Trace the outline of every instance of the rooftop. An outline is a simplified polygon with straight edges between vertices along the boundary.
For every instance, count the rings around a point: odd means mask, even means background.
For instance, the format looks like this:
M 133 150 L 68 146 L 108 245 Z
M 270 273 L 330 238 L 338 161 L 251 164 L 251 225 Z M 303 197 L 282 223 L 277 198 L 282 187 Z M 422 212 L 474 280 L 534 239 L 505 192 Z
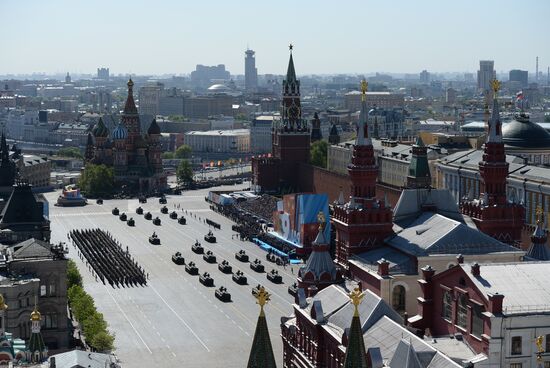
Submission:
M 550 279 L 548 276 L 550 273 L 550 262 L 517 262 L 519 263 L 485 264 L 480 264 L 480 276 L 476 277 L 471 273 L 471 265 L 464 264 L 460 265 L 468 276 L 483 294 L 488 298 L 488 294 L 493 294 L 498 293 L 504 295 L 503 304 L 503 311 L 504 315 L 542 312 L 550 313 Z
M 249 135 L 251 130 L 247 129 L 233 129 L 231 130 L 221 130 L 199 131 L 190 131 L 185 133 L 186 137 L 187 135 L 204 136 L 232 136 Z

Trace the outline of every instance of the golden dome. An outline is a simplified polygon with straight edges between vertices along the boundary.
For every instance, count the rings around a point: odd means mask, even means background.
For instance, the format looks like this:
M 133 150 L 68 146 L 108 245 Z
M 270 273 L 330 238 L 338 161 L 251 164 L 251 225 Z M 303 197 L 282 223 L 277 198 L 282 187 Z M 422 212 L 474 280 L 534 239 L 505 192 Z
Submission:
M 36 305 L 32 313 L 31 314 L 31 321 L 40 321 L 41 319 L 41 315 L 39 311 L 37 310 Z
M 5 304 L 4 299 L 4 298 L 2 294 L 0 294 L 0 310 L 5 310 L 9 307 Z

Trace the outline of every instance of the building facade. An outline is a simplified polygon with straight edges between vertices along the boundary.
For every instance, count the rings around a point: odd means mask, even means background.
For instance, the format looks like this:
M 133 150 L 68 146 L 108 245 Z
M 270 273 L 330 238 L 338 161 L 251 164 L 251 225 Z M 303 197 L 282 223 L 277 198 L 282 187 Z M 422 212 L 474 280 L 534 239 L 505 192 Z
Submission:
M 388 92 L 367 92 L 366 96 L 367 108 L 370 109 L 375 107 L 383 109 L 404 108 L 404 95 Z M 353 111 L 359 111 L 361 108 L 361 101 L 362 95 L 360 91 L 353 91 L 345 94 L 344 99 L 344 108 Z
M 255 65 L 255 51 L 248 49 L 245 52 L 246 57 L 245 58 L 245 90 L 248 92 L 253 92 L 257 89 L 258 85 L 257 74 L 257 69 Z
M 477 83 L 478 89 L 488 95 L 492 90 L 491 85 L 491 81 L 496 78 L 496 72 L 494 69 L 494 60 L 480 60 L 480 70 L 477 71 Z
M 225 153 L 230 152 L 237 152 L 241 153 L 250 152 L 250 129 L 233 129 L 231 130 L 192 131 L 184 133 L 184 144 L 189 145 L 192 149 L 193 152 L 221 152 Z
M 272 138 L 271 140 L 272 128 L 273 122 L 276 117 L 275 115 L 261 115 L 263 116 L 258 116 L 253 119 L 250 125 L 250 152 L 254 154 L 259 154 L 264 153 L 271 152 L 272 146 Z

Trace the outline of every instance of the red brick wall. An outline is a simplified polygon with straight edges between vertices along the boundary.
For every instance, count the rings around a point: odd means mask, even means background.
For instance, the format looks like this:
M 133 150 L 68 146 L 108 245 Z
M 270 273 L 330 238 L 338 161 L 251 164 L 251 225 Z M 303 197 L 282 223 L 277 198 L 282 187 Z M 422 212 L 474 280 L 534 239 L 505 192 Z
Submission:
M 380 294 L 381 284 L 381 280 L 371 274 L 351 263 L 349 265 L 349 269 L 352 279 L 360 281 L 362 289 L 364 290 L 368 289 L 375 293 L 376 295 L 381 296 Z

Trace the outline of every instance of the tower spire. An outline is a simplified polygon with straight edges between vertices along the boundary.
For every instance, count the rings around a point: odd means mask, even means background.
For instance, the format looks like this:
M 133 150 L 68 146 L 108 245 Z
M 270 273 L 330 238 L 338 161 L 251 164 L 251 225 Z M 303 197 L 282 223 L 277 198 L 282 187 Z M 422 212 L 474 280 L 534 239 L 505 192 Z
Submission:
M 39 363 L 47 359 L 48 354 L 48 350 L 44 342 L 43 338 L 41 334 L 41 315 L 37 307 L 37 298 L 35 295 L 35 304 L 34 309 L 30 316 L 31 326 L 31 336 L 29 341 L 29 345 L 27 351 L 27 361 L 34 363 Z
M 491 117 L 488 120 L 488 131 L 487 142 L 500 143 L 502 142 L 501 124 L 500 117 L 499 106 L 497 96 L 499 90 L 501 85 L 501 82 L 495 79 L 491 83 L 493 91 L 493 101 Z
M 364 78 L 361 82 L 361 107 L 357 129 L 357 135 L 356 139 L 355 144 L 360 146 L 365 145 L 372 145 L 372 142 L 368 134 L 368 113 L 366 103 L 366 93 L 368 89 L 368 83 Z
M 416 142 L 412 147 L 412 155 L 409 167 L 409 174 L 407 177 L 407 188 L 430 188 L 431 184 L 431 175 L 427 155 L 427 148 L 424 144 L 420 136 L 418 136 Z
M 529 257 L 538 260 L 542 261 L 546 261 L 550 260 L 550 250 L 547 245 L 547 235 L 544 229 L 544 212 L 542 208 L 538 207 L 536 211 L 537 218 L 536 227 L 531 237 L 531 244 L 526 254 Z
M 134 83 L 130 77 L 127 83 L 128 90 L 128 94 L 124 109 L 124 114 L 136 114 L 138 113 L 133 96 L 133 89 Z
M 264 309 L 265 304 L 270 300 L 270 294 L 262 286 L 255 296 L 260 307 L 260 312 L 257 323 L 247 367 L 248 368 L 276 368 L 276 365 L 273 350 L 270 340 Z
M 354 313 L 349 331 L 345 358 L 343 368 L 367 368 L 367 361 L 366 352 L 361 325 L 358 307 L 362 300 L 364 295 L 357 287 L 349 295 L 351 301 L 354 306 Z

